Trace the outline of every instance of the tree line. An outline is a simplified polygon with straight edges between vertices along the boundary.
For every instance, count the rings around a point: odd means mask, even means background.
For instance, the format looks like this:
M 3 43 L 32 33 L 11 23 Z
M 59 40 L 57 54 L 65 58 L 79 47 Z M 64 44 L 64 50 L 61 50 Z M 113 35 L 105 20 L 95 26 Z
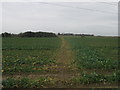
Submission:
M 26 32 L 17 34 L 13 34 L 6 32 L 2 33 L 1 36 L 4 37 L 56 37 L 60 35 L 61 36 L 82 36 L 80 37 L 89 36 L 95 36 L 92 34 L 80 34 L 66 33 L 59 33 L 56 35 L 55 33 L 47 32 L 34 32 L 28 31 Z
M 48 32 L 34 32 L 28 31 L 26 32 L 17 34 L 13 34 L 6 32 L 2 33 L 1 36 L 4 37 L 56 37 L 58 36 L 54 33 Z
M 67 33 L 58 33 L 58 35 L 65 36 L 94 36 L 94 34 L 79 34 Z

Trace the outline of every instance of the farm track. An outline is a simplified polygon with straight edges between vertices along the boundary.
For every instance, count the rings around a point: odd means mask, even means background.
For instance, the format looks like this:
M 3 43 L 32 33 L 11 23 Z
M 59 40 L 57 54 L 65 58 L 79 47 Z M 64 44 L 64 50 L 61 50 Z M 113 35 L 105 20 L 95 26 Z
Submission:
M 60 37 L 62 42 L 62 43 L 61 47 L 59 51 L 56 60 L 57 58 L 58 65 L 57 70 L 59 70 L 57 77 L 58 77 L 59 81 L 62 81 L 60 82 L 59 83 L 59 87 L 66 87 L 62 84 L 65 84 L 63 82 L 69 81 L 72 77 L 79 75 L 79 73 L 77 72 L 79 72 L 77 68 L 76 68 L 74 64 L 72 64 L 72 63 L 74 59 L 74 57 L 71 50 L 70 51 L 70 47 L 67 41 L 62 37 Z
M 27 77 L 33 79 L 41 77 L 49 77 L 53 78 L 57 80 L 57 85 L 56 83 L 55 87 L 59 87 L 63 88 L 67 86 L 63 83 L 69 82 L 68 81 L 75 76 L 79 76 L 80 74 L 78 68 L 77 69 L 73 63 L 72 63 L 74 59 L 74 57 L 71 50 L 70 49 L 69 43 L 63 38 L 65 37 L 60 37 L 61 41 L 61 45 L 60 50 L 59 48 L 57 55 L 56 53 L 56 58 L 55 58 L 57 62 L 56 64 L 47 65 L 45 66 L 47 69 L 46 71 L 34 73 L 17 73 L 13 75 L 3 75 L 3 80 L 4 80 L 8 77 L 12 77 L 18 79 L 25 77 Z

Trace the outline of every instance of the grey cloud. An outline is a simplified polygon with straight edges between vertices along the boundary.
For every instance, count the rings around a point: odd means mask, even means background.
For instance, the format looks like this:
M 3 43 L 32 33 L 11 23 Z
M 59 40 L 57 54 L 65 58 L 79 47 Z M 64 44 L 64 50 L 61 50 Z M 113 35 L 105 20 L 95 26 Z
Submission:
M 117 8 L 116 6 L 108 5 L 100 3 L 75 3 L 71 2 L 63 3 L 53 3 L 57 5 L 49 4 L 50 3 L 46 4 L 37 2 L 33 3 L 17 3 L 13 2 L 15 3 L 3 3 L 3 32 L 8 31 L 8 32 L 17 33 L 25 31 L 31 29 L 29 30 L 37 31 L 39 30 L 56 32 L 64 32 L 83 33 L 93 33 L 96 35 L 117 35 Z M 105 13 L 92 11 L 82 9 L 72 8 L 74 7 L 85 8 L 98 10 L 101 11 L 112 12 L 116 14 Z M 60 6 L 56 4 L 64 5 L 64 6 Z M 63 7 L 65 6 L 69 6 L 71 7 Z

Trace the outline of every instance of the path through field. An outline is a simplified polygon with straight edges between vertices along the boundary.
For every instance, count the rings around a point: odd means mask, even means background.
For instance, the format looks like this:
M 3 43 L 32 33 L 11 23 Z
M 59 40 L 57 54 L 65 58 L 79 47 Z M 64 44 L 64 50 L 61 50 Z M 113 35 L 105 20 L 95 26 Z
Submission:
M 84 54 L 80 54 L 78 53 L 80 52 L 83 53 L 85 53 L 89 51 L 89 48 L 85 51 L 80 48 L 76 48 L 76 45 L 80 45 L 85 39 L 74 37 L 76 38 L 71 41 L 77 40 L 75 42 L 75 49 L 72 49 L 71 47 L 73 43 L 73 42 L 69 41 L 73 38 L 63 36 L 65 37 L 59 36 L 61 37 L 57 37 L 57 40 L 55 39 L 53 39 L 48 43 L 49 39 L 48 41 L 46 38 L 42 40 L 43 44 L 44 43 L 42 47 L 47 44 L 48 45 L 47 49 L 42 48 L 44 49 L 43 50 L 39 48 L 36 49 L 36 47 L 32 50 L 33 49 L 27 50 L 28 43 L 27 45 L 26 43 L 26 49 L 24 50 L 18 49 L 14 50 L 8 49 L 9 52 L 11 50 L 11 53 L 6 54 L 4 53 L 6 56 L 5 60 L 3 60 L 5 65 L 6 65 L 7 68 L 4 67 L 7 73 L 3 73 L 2 78 L 2 79 L 6 81 L 5 84 L 6 86 L 11 84 L 11 81 L 13 84 L 14 85 L 12 86 L 21 84 L 22 83 L 14 84 L 13 79 L 22 81 L 20 80 L 23 80 L 24 82 L 32 87 L 53 88 L 89 88 L 93 87 L 102 88 L 108 88 L 113 87 L 111 88 L 116 88 L 117 84 L 115 83 L 104 83 L 104 77 L 101 79 L 101 76 L 100 78 L 103 82 L 101 83 L 99 83 L 99 73 L 98 75 L 95 73 L 93 72 L 99 72 L 100 74 L 100 76 L 105 72 L 106 73 L 102 75 L 108 75 L 109 73 L 111 74 L 110 70 L 104 70 L 104 68 L 99 70 L 94 68 L 92 68 L 93 67 L 90 63 L 91 67 L 92 69 L 82 67 L 82 62 L 84 66 L 84 61 L 76 62 L 77 59 L 81 59 L 82 55 L 84 56 Z M 113 76 L 109 76 L 108 80 L 115 80 Z M 91 57 L 92 54 L 85 54 L 87 56 Z M 29 83 L 28 81 L 27 83 L 25 78 L 30 79 Z M 91 61 L 91 58 L 88 58 L 84 60 L 88 60 Z M 27 52 L 27 55 L 24 55 L 25 50 Z M 86 42 L 88 42 L 89 38 L 86 38 Z M 51 44 L 55 47 L 53 49 L 51 46 Z M 101 46 L 97 44 L 95 44 L 99 46 L 95 47 L 96 48 Z M 38 43 L 38 48 L 41 44 L 41 41 L 39 45 Z M 102 60 L 105 58 L 101 59 L 101 58 L 97 60 Z M 44 64 L 44 62 L 47 62 L 48 60 L 49 62 Z M 21 56 L 24 56 L 24 57 L 23 58 L 19 57 Z M 55 42 L 52 43 L 51 42 L 55 40 Z M 96 60 L 96 57 L 92 57 Z M 27 61 L 25 62 L 23 61 L 27 59 Z M 43 59 L 43 63 L 38 61 L 42 61 Z M 35 44 L 40 41 L 38 40 Z M 103 43 L 103 41 L 101 45 L 102 47 Z M 48 59 L 49 55 L 51 55 L 50 58 L 49 57 Z M 46 56 L 44 57 L 42 59 L 42 56 Z M 11 61 L 13 57 L 13 62 Z M 29 67 L 33 67 L 31 68 L 29 70 Z M 83 73 L 85 72 L 86 74 L 84 75 Z M 31 39 L 28 41 L 31 42 Z M 78 50 L 79 52 L 77 52 L 75 51 Z M 15 55 L 14 56 L 14 52 L 15 50 Z M 18 57 L 19 53 L 21 55 L 19 56 Z M 9 78 L 13 78 L 12 80 L 10 79 Z M 91 82 L 89 85 L 88 82 Z M 28 53 L 29 52 L 33 52 L 32 53 Z M 89 63 L 85 65 L 87 66 Z M 96 80 L 98 80 L 98 84 L 97 82 Z M 85 49 L 87 47 L 86 45 Z M 5 62 L 6 60 L 7 62 L 7 63 Z M 11 66 L 9 66 L 10 63 Z M 8 64 L 9 67 L 7 67 Z M 95 82 L 93 81 L 94 79 L 95 81 Z M 97 62 L 96 65 L 97 67 Z M 81 67 L 77 67 L 80 66 L 81 66 Z M 92 73 L 94 74 L 89 74 Z M 81 75 L 83 74 L 84 76 Z M 8 77 L 8 80 L 5 79 L 7 79 Z M 106 78 L 105 81 L 107 80 Z M 32 80 L 32 85 L 31 83 Z M 23 86 L 24 88 L 24 83 Z M 8 57 L 9 55 L 9 59 Z M 13 63 L 13 67 L 12 65 Z M 85 79 L 84 77 L 85 75 Z
M 14 77 L 12 78 L 19 79 L 25 77 L 31 78 L 32 79 L 36 79 L 40 77 L 49 77 L 53 79 L 54 81 L 55 79 L 56 84 L 53 86 L 45 86 L 48 87 L 55 87 L 62 88 L 66 87 L 66 88 L 72 84 L 68 82 L 70 81 L 69 80 L 73 77 L 77 75 L 79 75 L 79 71 L 78 70 L 73 63 L 74 58 L 73 53 L 70 48 L 69 43 L 63 38 L 65 37 L 59 37 L 61 40 L 61 46 L 58 50 L 56 54 L 55 61 L 57 62 L 54 64 L 47 65 L 43 66 L 46 68 L 46 71 L 42 72 L 34 73 L 35 72 L 31 73 L 16 73 L 12 75 L 3 75 L 3 80 L 9 77 Z
M 44 76 L 53 78 L 56 80 L 56 84 L 52 87 L 62 88 L 65 88 L 70 87 L 73 85 L 68 81 L 71 79 L 76 76 L 80 75 L 78 68 L 74 65 L 76 64 L 73 64 L 74 59 L 74 55 L 71 49 L 70 48 L 69 43 L 63 38 L 65 37 L 59 37 L 61 40 L 61 46 L 57 53 L 56 58 L 56 64 L 52 64 L 50 67 L 49 65 L 45 67 L 49 68 L 49 70 L 50 72 L 43 74 L 39 75 L 42 76 Z
M 60 82 L 59 83 L 59 87 L 66 87 L 65 83 L 70 80 L 70 79 L 76 75 L 79 75 L 78 71 L 74 64 L 73 65 L 73 61 L 74 57 L 69 45 L 67 41 L 62 37 L 60 37 L 62 42 L 61 47 L 59 51 L 57 56 L 58 68 L 57 69 L 59 70 L 58 74 L 58 78 Z

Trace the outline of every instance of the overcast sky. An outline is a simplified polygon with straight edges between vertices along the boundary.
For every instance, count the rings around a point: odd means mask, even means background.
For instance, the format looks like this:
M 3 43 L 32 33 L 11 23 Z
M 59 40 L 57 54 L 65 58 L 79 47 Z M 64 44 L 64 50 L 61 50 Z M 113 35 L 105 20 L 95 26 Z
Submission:
M 110 3 L 86 2 L 55 2 L 48 2 L 44 3 L 36 2 L 9 2 L 5 3 L 5 1 L 2 5 L 2 25 L 3 27 L 2 32 L 6 32 L 17 33 L 24 32 L 28 30 L 35 31 L 48 31 L 58 33 L 58 32 L 62 33 L 66 32 L 73 33 L 85 33 L 99 35 L 106 35 L 113 36 L 118 35 L 118 14 L 117 8 L 118 10 L 117 3 Z

